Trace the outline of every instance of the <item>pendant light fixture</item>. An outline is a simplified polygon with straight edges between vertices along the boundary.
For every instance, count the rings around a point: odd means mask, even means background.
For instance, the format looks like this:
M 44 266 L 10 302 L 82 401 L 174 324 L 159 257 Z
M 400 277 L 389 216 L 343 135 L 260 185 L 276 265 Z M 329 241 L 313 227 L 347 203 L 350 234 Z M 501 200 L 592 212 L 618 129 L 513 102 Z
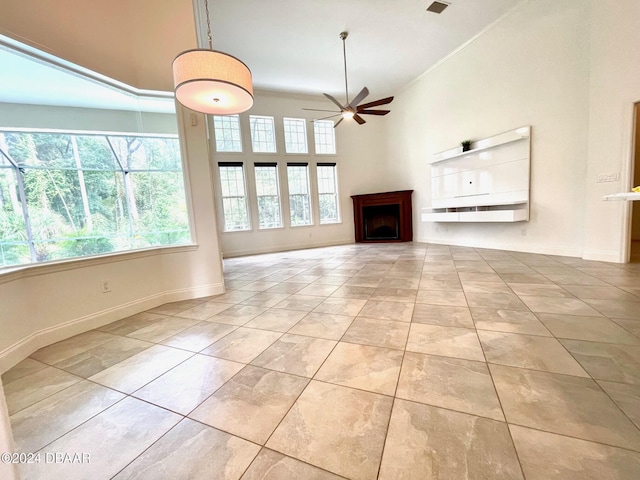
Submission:
M 193 49 L 182 52 L 175 58 L 172 65 L 176 98 L 182 105 L 195 111 L 207 114 L 228 115 L 240 113 L 249 109 L 253 104 L 253 89 L 251 72 L 245 64 L 236 58 L 225 53 L 213 50 L 208 4 L 208 0 L 205 0 L 205 8 L 209 49 Z

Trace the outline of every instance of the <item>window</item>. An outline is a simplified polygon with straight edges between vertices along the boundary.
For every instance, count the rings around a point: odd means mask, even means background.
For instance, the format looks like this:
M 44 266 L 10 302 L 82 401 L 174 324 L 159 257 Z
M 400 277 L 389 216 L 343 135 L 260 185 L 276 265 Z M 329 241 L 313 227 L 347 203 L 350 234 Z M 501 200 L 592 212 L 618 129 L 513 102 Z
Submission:
M 229 116 L 214 116 L 214 127 L 216 143 L 216 152 L 242 152 L 242 145 L 240 131 L 240 123 L 238 115 L 231 115 Z
M 334 122 L 330 120 L 316 120 L 314 123 L 314 128 L 315 150 L 316 154 L 335 154 L 336 152 Z
M 339 217 L 338 204 L 336 167 L 336 163 L 317 163 L 318 192 L 319 200 L 320 224 L 326 224 L 337 223 L 340 221 Z
M 178 139 L 172 136 L 108 135 L 97 133 L 78 133 L 26 130 L 0 132 L 0 266 L 34 263 L 163 245 L 190 243 L 190 236 Z
M 287 175 L 289 195 L 291 226 L 312 225 L 311 217 L 308 170 L 308 163 L 287 163 Z
M 247 206 L 245 184 L 244 171 L 242 162 L 218 162 L 219 169 L 221 188 L 224 224 L 224 231 L 231 231 L 248 230 L 250 227 Z
M 250 116 L 250 127 L 252 142 L 252 148 L 253 152 L 262 153 L 276 153 L 274 118 L 269 116 Z
M 254 163 L 255 172 L 256 190 L 258 209 L 259 229 L 282 227 L 278 178 L 277 171 L 277 163 Z
M 308 152 L 306 128 L 306 123 L 304 119 L 294 118 L 283 118 L 285 145 L 285 152 L 290 153 L 307 154 Z

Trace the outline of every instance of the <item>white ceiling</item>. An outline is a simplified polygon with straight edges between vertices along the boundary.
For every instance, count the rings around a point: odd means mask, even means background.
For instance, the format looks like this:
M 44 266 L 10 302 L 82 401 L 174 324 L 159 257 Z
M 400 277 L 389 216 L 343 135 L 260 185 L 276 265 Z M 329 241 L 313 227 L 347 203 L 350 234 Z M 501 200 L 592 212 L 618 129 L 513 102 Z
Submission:
M 255 88 L 313 94 L 328 93 L 344 97 L 344 82 L 341 31 L 350 32 L 346 43 L 350 95 L 355 95 L 362 87 L 368 86 L 372 99 L 394 94 L 431 67 L 473 38 L 519 4 L 523 0 L 447 0 L 450 6 L 440 15 L 425 11 L 433 0 L 210 0 L 214 48 L 238 57 L 252 69 Z
M 341 32 L 348 31 L 347 50 L 349 93 L 352 98 L 365 85 L 370 91 L 369 100 L 396 94 L 416 78 L 489 27 L 524 0 L 449 0 L 450 6 L 440 15 L 425 11 L 433 0 L 209 0 L 214 48 L 240 58 L 253 71 L 254 89 L 318 95 L 325 91 L 341 100 L 344 96 L 344 79 Z M 131 92 L 124 96 L 111 86 L 106 87 L 93 80 L 84 79 L 80 67 L 71 77 L 60 70 L 38 62 L 28 65 L 25 55 L 15 55 L 0 47 L 0 102 L 55 103 L 72 94 L 74 106 L 95 106 L 131 109 Z M 159 26 L 153 32 L 153 25 L 146 24 L 161 46 L 166 26 Z M 183 15 L 185 8 L 192 8 L 190 0 L 181 0 L 174 3 Z M 160 62 L 161 71 L 146 73 L 171 76 L 171 67 Z M 175 24 L 174 29 L 193 29 L 193 25 Z M 167 107 L 148 106 L 150 110 L 160 111 Z M 149 62 L 149 68 L 157 68 L 158 62 Z M 148 55 L 154 55 L 154 48 L 150 48 Z M 93 18 L 87 21 L 101 21 Z

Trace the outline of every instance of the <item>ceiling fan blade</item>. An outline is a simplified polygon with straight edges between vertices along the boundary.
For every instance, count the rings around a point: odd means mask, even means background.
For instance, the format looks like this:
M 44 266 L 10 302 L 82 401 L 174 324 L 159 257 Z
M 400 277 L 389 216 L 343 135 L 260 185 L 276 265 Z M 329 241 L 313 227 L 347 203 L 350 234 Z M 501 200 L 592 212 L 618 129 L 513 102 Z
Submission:
M 369 91 L 367 87 L 364 87 L 349 104 L 346 108 L 353 108 L 357 106 L 361 101 L 369 95 Z
M 324 120 L 338 116 L 342 115 L 340 114 L 342 113 L 336 113 L 336 114 L 320 118 L 311 120 L 313 122 Z
M 387 104 L 392 102 L 394 98 L 392 95 L 391 97 L 387 97 L 383 99 L 378 100 L 365 104 L 359 105 L 357 108 L 358 111 L 369 108 L 373 107 Z
M 328 112 L 341 113 L 334 110 L 319 109 L 305 108 L 301 108 L 304 110 L 311 111 L 315 111 Z
M 389 111 L 391 110 L 358 110 L 358 112 L 357 113 L 361 115 L 362 114 L 381 115 L 385 115 L 391 112 Z
M 328 94 L 324 93 L 322 94 L 329 99 L 336 105 L 339 107 L 341 112 L 344 110 L 344 107 L 332 96 Z
M 336 128 L 344 119 L 344 117 L 341 117 L 339 121 L 334 124 L 334 128 Z
M 356 113 L 355 115 L 354 113 L 353 119 L 360 125 L 361 125 L 367 122 L 366 121 Z

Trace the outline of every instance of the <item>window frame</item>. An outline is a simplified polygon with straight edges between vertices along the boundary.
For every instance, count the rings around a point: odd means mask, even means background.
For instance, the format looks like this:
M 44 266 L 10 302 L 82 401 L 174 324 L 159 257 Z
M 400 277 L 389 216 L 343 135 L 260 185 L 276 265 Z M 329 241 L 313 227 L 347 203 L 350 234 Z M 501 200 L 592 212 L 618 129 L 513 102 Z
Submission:
M 288 117 L 283 117 L 283 130 L 284 144 L 285 154 L 290 155 L 309 155 L 309 147 L 307 127 L 306 126 L 307 120 L 302 118 Z M 288 147 L 287 136 L 288 133 L 287 122 L 291 122 L 294 121 L 302 126 L 302 132 L 296 132 L 296 135 L 300 135 L 304 140 L 304 151 L 294 151 L 292 152 L 288 151 Z M 299 142 L 295 142 L 295 144 L 299 144 Z
M 310 226 L 314 226 L 314 220 L 311 190 L 311 183 L 309 165 L 307 162 L 287 162 L 287 181 L 289 205 L 289 223 L 291 228 Z M 291 194 L 291 186 L 289 170 L 290 167 L 296 168 L 297 167 L 305 167 L 306 185 L 306 199 L 307 206 L 306 210 L 308 214 L 309 221 L 308 223 L 294 224 L 293 221 L 292 204 L 291 197 L 295 195 L 296 196 L 305 195 L 305 194 Z
M 252 153 L 257 154 L 278 154 L 277 143 L 277 137 L 275 125 L 275 119 L 273 116 L 263 115 L 249 115 L 249 126 L 251 143 L 251 147 Z M 272 145 L 274 150 L 256 150 L 256 146 L 255 142 L 264 143 L 264 141 L 260 139 L 254 139 L 254 129 L 253 120 L 268 120 L 271 128 L 271 134 L 273 138 Z M 259 132 L 265 132 L 268 130 L 262 130 Z
M 244 166 L 244 162 L 218 162 L 217 169 L 218 177 L 218 181 L 220 189 L 220 208 L 222 212 L 222 232 L 227 233 L 246 232 L 252 230 L 252 225 L 248 199 L 247 178 Z M 244 211 L 246 219 L 246 228 L 228 229 L 227 226 L 227 213 L 225 210 L 225 199 L 227 198 L 236 199 L 243 198 Z M 221 168 L 237 168 L 241 167 L 243 190 L 244 195 L 225 196 L 224 191 Z
M 314 150 L 315 154 L 324 156 L 337 154 L 337 149 L 335 131 L 335 123 L 331 120 L 317 120 L 313 122 L 314 124 Z M 323 136 L 328 136 L 329 132 L 331 132 L 331 144 L 320 141 Z M 321 151 L 325 148 L 318 148 L 324 145 L 329 145 L 332 147 L 332 151 Z M 319 131 L 320 126 L 325 126 L 327 127 L 322 129 L 325 131 Z
M 341 215 L 339 190 L 337 168 L 336 162 L 317 162 L 316 167 L 317 192 L 318 202 L 318 219 L 319 225 L 333 225 L 342 223 Z M 336 209 L 335 221 L 329 221 L 323 220 L 322 213 L 322 195 L 333 195 L 335 198 L 335 211 Z M 327 192 L 325 193 L 321 187 L 321 180 L 322 180 L 319 169 L 321 168 L 332 167 L 333 185 L 333 192 Z
M 256 209 L 258 222 L 257 224 L 258 230 L 271 230 L 285 227 L 284 226 L 282 211 L 282 201 L 281 188 L 278 169 L 278 164 L 275 162 L 254 162 L 254 180 L 256 203 Z M 261 198 L 275 198 L 277 207 L 278 224 L 264 226 L 262 225 L 260 201 Z M 261 194 L 258 185 L 258 168 L 273 169 L 275 184 L 275 189 L 276 195 Z
M 6 268 L 20 268 L 69 261 L 76 261 L 97 256 L 124 254 L 149 249 L 193 245 L 194 234 L 190 200 L 186 184 L 186 177 L 178 135 L 172 134 L 41 128 L 8 128 L 0 128 L 1 135 L 25 135 L 34 151 L 14 158 L 9 142 L 0 144 L 0 163 L 3 171 L 13 173 L 13 182 L 5 182 L 7 187 L 16 192 L 20 210 L 12 213 L 23 217 L 21 235 L 25 236 L 17 244 L 8 237 L 1 243 L 28 248 L 28 253 L 13 262 L 0 261 L 0 271 Z M 25 187 L 37 174 L 48 178 L 56 192 L 46 198 L 51 202 L 61 202 L 64 207 L 64 215 L 59 212 L 47 216 L 50 222 L 57 222 L 52 233 L 43 235 L 33 223 L 40 207 L 29 198 L 32 194 Z M 170 195 L 179 194 L 178 210 L 172 207 L 157 217 L 164 207 L 161 199 L 154 195 L 140 196 L 141 185 L 153 184 L 159 181 L 178 187 L 170 191 Z M 64 153 L 60 150 L 52 157 L 34 146 L 48 146 L 46 139 L 38 139 L 37 135 L 54 136 L 49 142 L 55 146 L 61 141 L 69 142 Z M 184 207 L 184 218 L 171 229 L 163 228 L 157 219 L 182 218 L 181 207 Z M 162 179 L 163 174 L 177 176 L 172 180 Z M 61 179 L 66 182 L 64 191 L 59 188 Z M 100 189 L 91 188 L 95 181 L 100 182 Z M 123 153 L 121 141 L 125 141 L 128 146 Z M 36 252 L 36 248 L 43 248 L 47 255 Z M 80 189 L 77 196 L 69 187 Z M 139 146 L 131 147 L 137 141 Z
M 240 118 L 239 113 L 234 115 L 213 115 L 213 120 L 212 124 L 214 133 L 213 137 L 214 148 L 216 153 L 231 154 L 244 153 L 242 130 Z M 218 130 L 216 127 L 216 122 L 218 119 L 223 120 L 228 119 L 233 118 L 237 119 L 237 129 L 239 137 L 238 143 L 239 145 L 239 150 L 218 150 Z M 226 129 L 222 129 L 223 133 Z M 235 143 L 232 138 L 231 141 Z M 229 131 L 233 131 L 230 128 Z

